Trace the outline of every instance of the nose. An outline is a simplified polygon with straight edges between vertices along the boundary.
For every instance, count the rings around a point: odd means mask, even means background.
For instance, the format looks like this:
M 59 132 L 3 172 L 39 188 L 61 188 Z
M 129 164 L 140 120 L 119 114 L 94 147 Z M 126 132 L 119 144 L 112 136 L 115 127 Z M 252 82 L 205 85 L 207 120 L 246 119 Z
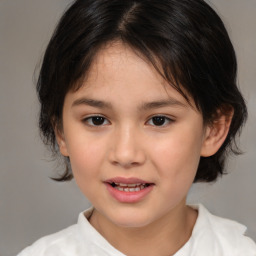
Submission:
M 142 165 L 145 162 L 146 158 L 145 150 L 143 148 L 143 139 L 141 135 L 138 131 L 138 129 L 127 126 L 122 128 L 121 128 L 116 131 L 112 138 L 111 144 L 111 149 L 110 151 L 109 158 L 112 164 L 121 166 L 125 168 L 130 168 L 136 166 Z

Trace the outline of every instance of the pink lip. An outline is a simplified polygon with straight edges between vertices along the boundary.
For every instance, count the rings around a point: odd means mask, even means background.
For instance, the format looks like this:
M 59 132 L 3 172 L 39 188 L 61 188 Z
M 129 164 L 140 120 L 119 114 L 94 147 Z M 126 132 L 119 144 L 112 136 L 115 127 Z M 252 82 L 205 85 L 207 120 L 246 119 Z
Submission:
M 116 177 L 109 179 L 104 182 L 109 183 L 117 183 L 130 184 L 134 184 L 139 183 L 144 184 L 149 183 L 147 184 L 152 184 L 152 182 L 150 182 L 140 179 L 133 177 L 128 178 L 122 177 Z
M 116 177 L 105 181 L 104 183 L 106 186 L 107 190 L 113 198 L 119 202 L 124 203 L 136 203 L 141 201 L 153 190 L 154 186 L 154 184 L 137 178 L 128 178 L 120 177 Z M 139 191 L 127 192 L 118 190 L 111 185 L 111 183 L 115 183 L 132 184 L 140 183 L 141 184 L 150 184 L 149 186 L 144 188 Z

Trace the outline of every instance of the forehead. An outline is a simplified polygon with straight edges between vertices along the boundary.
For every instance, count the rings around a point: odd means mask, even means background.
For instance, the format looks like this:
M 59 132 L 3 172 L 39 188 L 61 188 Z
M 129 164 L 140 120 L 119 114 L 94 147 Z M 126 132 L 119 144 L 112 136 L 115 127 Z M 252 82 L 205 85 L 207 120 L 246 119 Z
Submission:
M 100 98 L 108 98 L 114 101 L 121 97 L 125 99 L 128 97 L 133 97 L 133 100 L 154 101 L 173 99 L 175 99 L 185 105 L 189 105 L 186 99 L 175 89 L 166 80 L 147 59 L 130 47 L 120 42 L 112 42 L 99 50 L 92 63 L 90 68 L 87 73 L 80 89 L 75 92 L 77 96 L 83 96 L 83 95 Z
M 91 80 L 102 79 L 113 81 L 118 80 L 123 81 L 124 75 L 129 77 L 134 76 L 138 76 L 138 72 L 142 77 L 147 76 L 149 80 L 165 85 L 166 83 L 165 79 L 160 75 L 149 61 L 139 53 L 127 45 L 120 42 L 113 42 L 108 44 L 104 47 L 99 50 L 94 59 L 87 75 L 86 80 L 83 82 L 88 85 Z

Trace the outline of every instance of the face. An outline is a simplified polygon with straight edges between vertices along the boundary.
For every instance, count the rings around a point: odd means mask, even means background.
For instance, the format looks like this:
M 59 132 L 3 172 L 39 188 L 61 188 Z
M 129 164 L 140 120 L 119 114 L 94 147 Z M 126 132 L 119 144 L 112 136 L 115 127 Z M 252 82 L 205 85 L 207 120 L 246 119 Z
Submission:
M 116 43 L 101 50 L 95 59 L 83 85 L 79 90 L 69 92 L 65 98 L 63 110 L 63 129 L 58 139 L 61 152 L 64 156 L 69 156 L 74 176 L 77 183 L 84 195 L 90 200 L 98 214 L 115 225 L 125 227 L 142 227 L 150 224 L 173 212 L 176 208 L 184 205 L 186 196 L 195 176 L 203 146 L 205 138 L 205 131 L 201 114 L 192 106 L 157 73 L 153 67 L 127 47 Z

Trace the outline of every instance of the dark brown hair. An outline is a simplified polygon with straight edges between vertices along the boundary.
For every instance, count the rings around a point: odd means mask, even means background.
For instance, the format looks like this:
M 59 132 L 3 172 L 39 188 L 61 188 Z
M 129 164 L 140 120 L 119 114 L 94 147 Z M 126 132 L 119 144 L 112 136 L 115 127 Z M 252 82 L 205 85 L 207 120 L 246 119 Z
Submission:
M 103 46 L 109 42 L 118 40 L 129 46 L 150 61 L 161 75 L 187 99 L 186 93 L 193 98 L 198 109 L 202 114 L 205 123 L 213 121 L 216 116 L 217 110 L 224 110 L 228 107 L 233 109 L 234 114 L 228 135 L 223 145 L 215 155 L 208 157 L 201 157 L 195 180 L 209 182 L 216 180 L 219 174 L 223 174 L 226 155 L 231 152 L 235 153 L 239 152 L 234 139 L 247 118 L 247 109 L 243 98 L 236 85 L 237 65 L 235 53 L 230 39 L 222 21 L 213 9 L 202 0 L 76 0 L 62 17 L 48 45 L 43 61 L 37 85 L 37 90 L 41 106 L 39 124 L 44 143 L 50 146 L 53 153 L 57 153 L 58 149 L 53 126 L 61 125 L 63 104 L 66 93 L 72 89 L 79 89 L 81 80 L 86 75 L 95 56 Z M 72 178 L 72 171 L 66 157 L 66 172 L 55 180 L 64 181 Z

